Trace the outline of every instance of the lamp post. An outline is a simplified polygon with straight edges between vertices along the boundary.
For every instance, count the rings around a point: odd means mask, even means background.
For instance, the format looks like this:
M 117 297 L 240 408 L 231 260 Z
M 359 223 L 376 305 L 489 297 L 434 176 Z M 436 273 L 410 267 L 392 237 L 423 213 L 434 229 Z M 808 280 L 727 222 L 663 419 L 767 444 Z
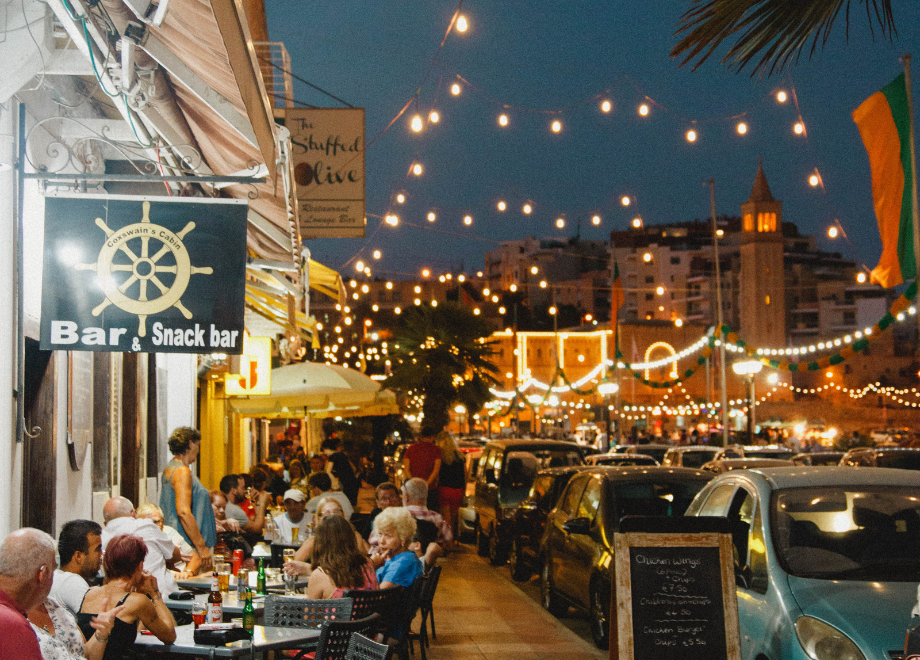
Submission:
M 616 438 L 615 442 L 613 433 L 609 399 L 610 395 L 619 392 L 619 385 L 605 380 L 598 384 L 597 389 L 599 394 L 603 396 L 606 415 L 607 427 L 607 440 L 608 450 L 611 445 L 619 444 L 620 429 L 619 406 L 618 409 L 616 431 Z
M 747 377 L 749 386 L 749 400 L 747 421 L 748 431 L 748 444 L 754 445 L 755 404 L 756 406 L 754 376 L 762 370 L 763 365 L 760 361 L 754 360 L 737 362 L 732 365 L 733 371 L 738 375 Z

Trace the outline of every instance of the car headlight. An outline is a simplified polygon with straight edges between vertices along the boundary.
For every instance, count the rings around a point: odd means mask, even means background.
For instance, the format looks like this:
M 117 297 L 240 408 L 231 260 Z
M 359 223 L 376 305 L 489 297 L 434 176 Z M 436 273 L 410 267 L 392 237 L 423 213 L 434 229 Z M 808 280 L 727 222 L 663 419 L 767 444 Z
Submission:
M 865 660 L 865 657 L 855 643 L 839 630 L 819 620 L 809 616 L 802 616 L 796 621 L 795 629 L 798 640 L 808 657 L 814 660 Z

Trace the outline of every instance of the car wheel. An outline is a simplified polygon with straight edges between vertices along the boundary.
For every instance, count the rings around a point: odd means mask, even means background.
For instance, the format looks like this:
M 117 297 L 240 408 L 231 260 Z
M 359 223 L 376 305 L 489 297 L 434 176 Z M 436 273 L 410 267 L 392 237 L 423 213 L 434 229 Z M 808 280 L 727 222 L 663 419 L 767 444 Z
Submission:
M 505 543 L 501 537 L 497 529 L 493 528 L 488 538 L 488 554 L 491 564 L 495 566 L 500 566 L 504 564 L 506 560 L 506 554 Z
M 596 646 L 601 649 L 609 649 L 609 621 L 611 601 L 609 589 L 604 590 L 602 581 L 596 581 L 591 588 L 590 624 L 593 640 Z
M 547 556 L 542 564 L 540 585 L 541 587 L 541 600 L 544 608 L 556 617 L 561 617 L 567 612 L 568 607 L 555 592 L 552 583 L 550 561 Z
M 520 582 L 527 581 L 531 575 L 531 570 L 523 556 L 521 538 L 514 538 L 511 543 L 509 551 L 508 561 L 512 579 Z
M 487 557 L 489 554 L 489 540 L 478 521 L 477 520 L 476 528 L 477 554 L 482 557 Z

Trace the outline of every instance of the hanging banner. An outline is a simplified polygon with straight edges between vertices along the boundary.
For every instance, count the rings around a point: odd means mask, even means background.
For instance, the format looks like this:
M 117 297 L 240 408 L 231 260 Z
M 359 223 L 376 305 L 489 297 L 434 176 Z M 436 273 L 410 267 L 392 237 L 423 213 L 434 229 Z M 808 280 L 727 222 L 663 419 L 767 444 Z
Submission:
M 305 238 L 332 237 L 364 237 L 366 224 L 365 211 L 365 112 L 363 108 L 287 108 L 284 112 L 286 128 L 290 131 L 301 235 Z
M 95 195 L 46 196 L 42 292 L 41 349 L 49 350 L 241 354 L 243 345 L 247 214 L 246 200 Z

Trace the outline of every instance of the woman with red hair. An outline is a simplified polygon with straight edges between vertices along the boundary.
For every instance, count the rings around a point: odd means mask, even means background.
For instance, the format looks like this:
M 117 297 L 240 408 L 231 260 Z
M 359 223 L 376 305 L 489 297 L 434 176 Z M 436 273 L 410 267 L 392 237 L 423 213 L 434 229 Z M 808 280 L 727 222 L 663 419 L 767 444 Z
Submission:
M 116 660 L 128 656 L 135 640 L 139 621 L 164 643 L 171 644 L 176 640 L 175 620 L 163 601 L 158 589 L 156 578 L 143 570 L 143 563 L 148 549 L 143 540 L 133 535 L 124 534 L 113 537 L 107 545 L 103 560 L 105 579 L 103 586 L 89 589 L 84 598 L 78 620 L 85 637 L 94 633 L 89 623 L 103 608 L 105 603 L 116 603 L 115 607 L 124 606 L 117 615 L 105 649 L 103 660 Z

